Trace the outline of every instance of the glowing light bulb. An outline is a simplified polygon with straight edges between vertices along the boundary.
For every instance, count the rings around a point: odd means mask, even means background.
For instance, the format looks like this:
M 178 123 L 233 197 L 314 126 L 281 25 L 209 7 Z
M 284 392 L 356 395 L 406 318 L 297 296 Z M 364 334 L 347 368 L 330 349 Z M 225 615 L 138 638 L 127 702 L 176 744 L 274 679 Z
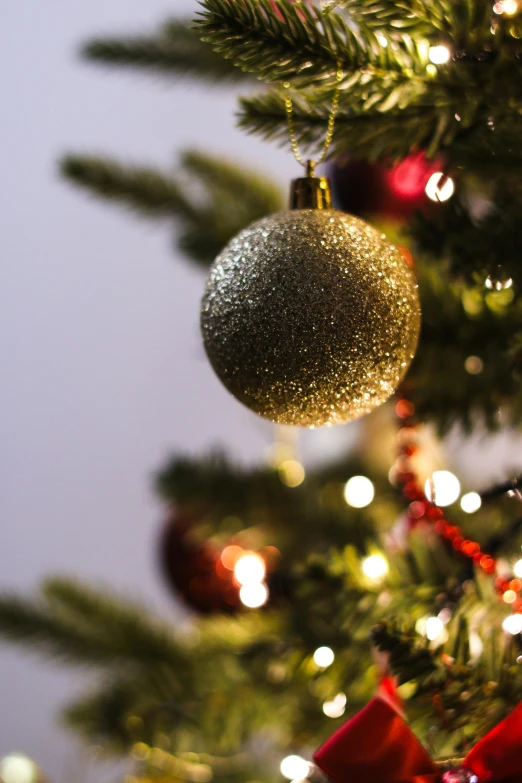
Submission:
M 238 558 L 244 553 L 241 547 L 235 545 L 231 545 L 224 548 L 221 554 L 221 561 L 224 567 L 229 570 L 233 571 Z
M 478 493 L 474 492 L 470 492 L 463 495 L 460 502 L 460 505 L 463 511 L 470 514 L 475 512 L 481 507 L 482 503 L 481 497 Z
M 38 774 L 38 768 L 34 761 L 25 755 L 17 753 L 12 753 L 7 755 L 0 760 L 0 779 L 5 783 L 33 783 L 37 780 Z
M 362 570 L 367 577 L 375 581 L 381 581 L 388 572 L 388 564 L 385 558 L 380 555 L 372 555 L 365 559 L 362 564 Z
M 513 283 L 513 279 L 510 277 L 501 276 L 499 277 L 494 277 L 490 275 L 486 278 L 485 283 L 486 288 L 497 291 L 506 290 L 512 287 Z
M 484 364 L 481 358 L 473 355 L 466 358 L 464 365 L 466 372 L 472 375 L 477 375 L 481 373 L 484 368 Z
M 504 631 L 512 635 L 517 635 L 522 632 L 522 614 L 512 614 L 505 618 L 502 624 L 502 627 Z
M 502 5 L 502 13 L 508 16 L 512 16 L 516 14 L 518 10 L 518 5 L 517 0 L 503 0 Z
M 471 631 L 469 635 L 469 644 L 470 656 L 472 660 L 477 660 L 482 654 L 484 645 L 479 635 L 475 632 Z
M 515 563 L 514 568 L 514 575 L 519 578 L 522 578 L 522 558 Z
M 239 597 L 243 605 L 252 609 L 261 607 L 267 602 L 269 594 L 267 586 L 263 583 L 259 583 L 248 583 L 243 585 L 240 590 Z
M 279 475 L 282 483 L 291 488 L 299 486 L 305 480 L 305 471 L 303 466 L 299 461 L 290 459 L 282 462 L 279 466 Z
M 439 617 L 432 616 L 426 620 L 425 629 L 425 634 L 427 638 L 431 641 L 435 640 L 441 635 L 444 630 L 444 624 Z
M 326 716 L 332 718 L 336 718 L 340 717 L 344 714 L 346 705 L 347 699 L 344 693 L 340 693 L 335 696 L 333 700 L 325 702 L 323 705 L 323 711 Z
M 355 508 L 362 508 L 368 506 L 373 500 L 375 492 L 373 483 L 366 476 L 354 476 L 348 480 L 345 486 L 344 495 L 347 504 Z
M 303 758 L 297 755 L 290 755 L 283 759 L 280 764 L 280 770 L 283 776 L 290 780 L 298 780 L 305 779 L 309 774 L 311 770 L 311 765 Z
M 330 666 L 333 662 L 335 658 L 334 652 L 330 648 L 326 646 L 322 646 L 315 651 L 313 655 L 313 659 L 316 665 L 321 668 L 326 668 Z
M 434 472 L 430 478 L 425 483 L 424 489 L 426 496 L 430 502 L 433 502 L 442 507 L 450 505 L 457 500 L 460 493 L 460 483 L 455 475 L 449 471 L 444 470 L 440 470 Z
M 253 552 L 245 552 L 237 558 L 234 567 L 234 576 L 237 582 L 242 585 L 253 584 L 258 584 L 262 582 L 265 576 L 266 572 L 265 562 L 261 556 Z
M 429 49 L 429 58 L 432 63 L 436 65 L 443 64 L 449 61 L 450 57 L 450 51 L 447 46 L 441 45 L 431 46 Z
M 435 202 L 443 202 L 448 200 L 454 194 L 454 182 L 450 177 L 446 177 L 443 172 L 436 172 L 431 175 L 426 185 L 425 192 L 429 199 Z

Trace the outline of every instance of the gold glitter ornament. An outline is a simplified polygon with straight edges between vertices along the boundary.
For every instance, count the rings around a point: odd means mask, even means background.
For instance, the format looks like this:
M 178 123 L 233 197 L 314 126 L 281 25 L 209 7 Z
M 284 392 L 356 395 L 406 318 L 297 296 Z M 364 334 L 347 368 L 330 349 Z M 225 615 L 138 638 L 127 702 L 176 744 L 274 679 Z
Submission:
M 313 427 L 346 422 L 365 414 L 388 399 L 402 379 L 414 355 L 420 327 L 420 311 L 416 280 L 399 250 L 378 231 L 359 218 L 331 209 L 327 179 L 315 177 L 310 166 L 309 176 L 294 181 L 290 209 L 261 219 L 240 232 L 226 247 L 212 265 L 202 301 L 201 324 L 205 348 L 212 367 L 227 389 L 241 402 L 261 416 L 282 424 Z

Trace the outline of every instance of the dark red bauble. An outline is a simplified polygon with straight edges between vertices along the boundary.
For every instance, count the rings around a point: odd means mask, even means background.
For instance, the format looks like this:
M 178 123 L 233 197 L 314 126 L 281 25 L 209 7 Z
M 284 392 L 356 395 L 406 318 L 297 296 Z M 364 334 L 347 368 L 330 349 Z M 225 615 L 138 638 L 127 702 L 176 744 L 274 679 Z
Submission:
M 174 595 L 194 611 L 201 614 L 234 613 L 240 608 L 239 589 L 233 582 L 232 573 L 219 567 L 220 553 L 210 544 L 198 541 L 193 534 L 196 520 L 187 513 L 174 510 L 167 520 L 161 533 L 159 541 L 159 551 L 161 570 L 168 585 Z
M 332 182 L 335 205 L 340 209 L 355 215 L 369 218 L 407 221 L 418 209 L 426 213 L 438 206 L 426 196 L 425 189 L 429 178 L 442 168 L 440 161 L 428 160 L 421 152 L 410 155 L 397 164 L 373 163 L 352 159 L 338 160 L 330 165 L 329 176 Z

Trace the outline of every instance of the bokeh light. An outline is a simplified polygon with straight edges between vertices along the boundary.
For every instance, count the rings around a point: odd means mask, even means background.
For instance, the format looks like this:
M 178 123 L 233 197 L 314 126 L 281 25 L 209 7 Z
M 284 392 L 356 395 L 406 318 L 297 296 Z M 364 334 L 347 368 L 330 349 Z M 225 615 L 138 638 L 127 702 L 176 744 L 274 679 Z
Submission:
M 512 635 L 517 635 L 522 632 L 522 614 L 512 614 L 505 618 L 502 624 L 502 627 L 504 631 Z
M 326 646 L 322 646 L 315 650 L 313 655 L 313 659 L 316 665 L 321 668 L 326 668 L 332 664 L 335 658 L 334 652 L 330 648 Z
M 454 184 L 453 180 L 442 172 L 435 172 L 429 179 L 425 188 L 425 192 L 429 199 L 435 202 L 443 202 L 448 200 L 454 194 Z
M 231 545 L 224 548 L 221 554 L 221 561 L 224 567 L 229 570 L 233 572 L 236 562 L 243 552 L 243 549 L 240 547 L 235 545 Z
M 502 0 L 502 13 L 508 16 L 513 16 L 517 13 L 518 9 L 518 4 L 517 0 Z
M 303 465 L 297 460 L 289 459 L 291 460 L 286 460 L 281 463 L 278 468 L 280 478 L 282 483 L 291 488 L 299 486 L 305 480 L 305 471 Z
M 494 277 L 490 275 L 486 278 L 484 285 L 490 290 L 494 290 L 499 291 L 510 289 L 513 285 L 513 279 L 510 277 Z
M 515 564 L 513 569 L 515 577 L 522 578 L 522 559 L 519 559 Z
M 263 582 L 257 583 L 248 583 L 243 585 L 240 590 L 239 596 L 242 604 L 248 608 L 259 608 L 267 602 L 269 594 L 267 586 Z
M 381 581 L 388 572 L 388 564 L 385 558 L 381 555 L 372 555 L 364 559 L 362 566 L 362 570 L 367 577 L 375 581 Z
M 234 566 L 234 576 L 237 582 L 242 585 L 253 584 L 257 584 L 262 582 L 266 574 L 266 567 L 263 558 L 259 555 L 253 552 L 243 552 L 237 559 Z
M 296 780 L 304 779 L 308 776 L 311 770 L 311 765 L 303 758 L 297 755 L 290 755 L 283 759 L 280 764 L 280 770 L 283 776 L 290 780 Z
M 441 45 L 438 45 L 429 47 L 429 58 L 432 63 L 436 65 L 443 64 L 449 61 L 450 57 L 450 51 L 447 46 Z
M 466 372 L 471 375 L 477 375 L 481 373 L 484 368 L 484 364 L 481 358 L 475 355 L 471 355 L 466 358 L 464 365 Z
M 434 641 L 443 633 L 444 629 L 444 624 L 439 617 L 431 616 L 426 621 L 425 628 L 425 632 L 426 636 L 430 641 Z
M 470 492 L 463 495 L 460 501 L 460 504 L 463 511 L 470 514 L 475 512 L 481 507 L 482 503 L 481 497 L 478 493 L 474 492 Z
M 0 778 L 3 783 L 34 783 L 38 777 L 38 768 L 34 761 L 25 755 L 18 753 L 11 753 L 0 759 Z
M 357 508 L 363 508 L 367 506 L 372 502 L 375 493 L 374 486 L 370 479 L 364 476 L 354 476 L 346 482 L 344 493 L 344 497 L 348 505 Z
M 430 478 L 426 480 L 424 489 L 426 496 L 430 502 L 436 503 L 438 506 L 442 507 L 450 505 L 458 499 L 460 492 L 460 483 L 456 476 L 449 471 L 444 470 L 440 470 L 434 472 Z
M 344 714 L 346 705 L 347 699 L 344 693 L 339 693 L 331 701 L 324 702 L 323 707 L 323 711 L 326 716 L 332 718 L 336 718 L 340 717 Z

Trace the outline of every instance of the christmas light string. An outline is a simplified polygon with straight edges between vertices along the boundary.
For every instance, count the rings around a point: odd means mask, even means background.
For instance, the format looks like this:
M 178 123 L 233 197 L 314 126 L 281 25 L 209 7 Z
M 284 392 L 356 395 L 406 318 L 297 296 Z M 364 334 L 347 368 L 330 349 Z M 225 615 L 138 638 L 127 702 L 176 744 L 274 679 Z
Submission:
M 410 527 L 414 527 L 422 520 L 429 521 L 440 538 L 451 544 L 454 551 L 470 561 L 484 573 L 495 578 L 495 588 L 506 604 L 511 604 L 514 613 L 522 614 L 522 579 L 516 575 L 505 577 L 498 574 L 498 560 L 493 554 L 506 539 L 506 532 L 510 536 L 517 532 L 522 525 L 522 518 L 515 520 L 501 537 L 495 536 L 483 547 L 476 541 L 466 536 L 459 526 L 453 523 L 445 512 L 437 503 L 433 485 L 431 493 L 433 500 L 429 498 L 420 483 L 411 460 L 418 452 L 416 425 L 413 418 L 415 411 L 413 403 L 403 396 L 396 404 L 396 413 L 400 421 L 400 426 L 398 434 L 399 454 L 395 467 L 397 483 L 406 499 L 410 501 L 407 516 Z M 522 486 L 522 475 L 480 493 L 480 497 L 485 500 L 512 492 L 517 494 Z

